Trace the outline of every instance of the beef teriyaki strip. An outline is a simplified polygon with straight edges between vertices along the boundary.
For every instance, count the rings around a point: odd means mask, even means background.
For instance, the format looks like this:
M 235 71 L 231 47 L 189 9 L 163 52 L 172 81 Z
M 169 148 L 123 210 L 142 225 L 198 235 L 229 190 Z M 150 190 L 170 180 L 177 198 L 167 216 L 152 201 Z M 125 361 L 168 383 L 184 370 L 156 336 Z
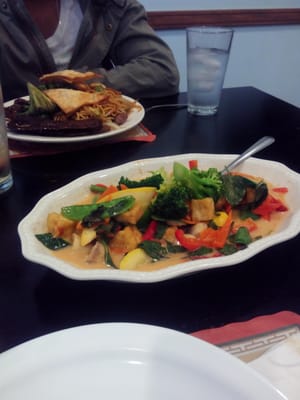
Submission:
M 8 119 L 7 126 L 9 130 L 15 133 L 58 137 L 61 136 L 78 136 L 89 135 L 106 132 L 108 129 L 104 127 L 101 120 L 97 119 L 92 119 L 74 120 L 70 119 L 64 120 L 59 120 L 55 121 L 49 118 L 21 114 L 17 115 L 12 116 L 11 114 Z

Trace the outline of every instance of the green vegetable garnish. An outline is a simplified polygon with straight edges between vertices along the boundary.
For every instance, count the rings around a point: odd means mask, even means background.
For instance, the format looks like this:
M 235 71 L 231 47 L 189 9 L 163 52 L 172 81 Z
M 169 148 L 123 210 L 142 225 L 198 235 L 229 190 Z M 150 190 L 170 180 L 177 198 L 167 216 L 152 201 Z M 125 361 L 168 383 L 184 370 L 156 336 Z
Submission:
M 215 168 L 210 168 L 206 170 L 200 170 L 196 168 L 188 169 L 183 165 L 177 162 L 174 162 L 173 171 L 174 179 L 179 183 L 189 188 L 192 194 L 192 198 L 199 199 L 207 197 L 211 197 L 217 200 L 220 196 L 222 188 L 222 177 L 220 172 Z
M 116 265 L 114 263 L 110 254 L 109 248 L 107 244 L 103 241 L 101 241 L 102 244 L 104 248 L 104 257 L 105 263 L 106 265 L 111 267 L 117 269 Z
M 139 180 L 140 181 L 130 180 L 129 178 L 122 176 L 119 181 L 118 186 L 120 187 L 121 184 L 123 184 L 128 188 L 149 187 L 154 187 L 159 188 L 163 181 L 164 180 L 161 174 L 162 173 L 154 173 L 154 174 L 146 178 Z
M 104 192 L 107 188 L 108 187 L 97 185 L 93 184 L 95 185 L 90 185 L 90 191 L 94 193 L 100 193 L 100 194 Z
M 267 186 L 265 182 L 260 182 L 256 185 L 255 200 L 251 206 L 253 209 L 259 206 L 266 198 L 268 194 L 268 190 Z
M 63 207 L 61 210 L 62 215 L 66 218 L 76 221 L 80 221 L 89 216 L 89 215 L 97 210 L 97 216 L 98 220 L 108 218 L 125 212 L 132 208 L 132 207 L 136 199 L 132 196 L 126 196 L 106 202 L 94 204 L 82 205 L 75 205 Z
M 193 251 L 189 251 L 188 254 L 188 256 L 192 258 L 195 257 L 200 257 L 208 254 L 212 252 L 213 250 L 213 249 L 203 246 L 198 249 Z
M 225 244 L 225 246 L 221 249 L 219 250 L 221 254 L 223 254 L 225 256 L 233 254 L 240 250 L 236 245 L 232 244 Z
M 138 245 L 138 247 L 142 248 L 154 261 L 157 261 L 167 256 L 167 249 L 164 247 L 159 243 L 155 241 L 149 240 L 145 240 Z
M 66 218 L 75 221 L 79 221 L 81 220 L 99 207 L 99 204 L 88 204 L 86 205 L 80 205 L 66 206 L 61 209 L 61 214 Z
M 136 225 L 138 229 L 142 232 L 145 232 L 151 220 L 151 211 L 149 207 L 145 210 L 145 211 L 141 218 L 138 220 Z
M 254 220 L 259 220 L 260 218 L 260 216 L 256 214 L 255 214 L 249 210 L 245 209 L 247 210 L 240 210 L 239 215 L 240 219 L 243 220 L 247 220 L 245 219 L 250 218 Z
M 51 101 L 41 90 L 32 84 L 28 82 L 27 85 L 28 90 L 29 94 L 29 100 L 30 104 L 28 109 L 27 112 L 29 114 L 41 114 L 45 113 L 49 114 L 54 112 L 57 108 L 56 104 Z
M 250 244 L 252 241 L 249 231 L 246 227 L 240 227 L 236 233 L 230 237 L 230 240 L 235 243 L 237 244 L 246 245 Z
M 235 206 L 239 204 L 243 199 L 246 193 L 247 187 L 248 179 L 246 180 L 241 176 L 228 174 L 223 176 L 224 188 L 224 192 L 226 200 L 233 206 Z
M 169 242 L 167 242 L 167 251 L 170 253 L 178 253 L 185 252 L 186 250 L 185 248 L 179 245 L 175 245 Z
M 152 205 L 151 213 L 153 217 L 157 219 L 168 220 L 179 220 L 183 218 L 187 215 L 188 210 L 188 206 L 187 202 L 190 198 L 189 191 L 186 187 L 174 183 L 169 186 L 168 185 L 164 186 L 159 190 L 156 198 Z
M 215 168 L 210 168 L 204 172 L 196 168 L 189 169 L 179 162 L 174 162 L 173 167 L 173 176 L 164 180 L 159 189 L 155 200 L 152 206 L 152 214 L 154 218 L 162 220 L 181 220 L 188 214 L 188 201 L 192 199 L 199 199 L 207 197 L 211 197 L 216 200 L 220 197 L 222 189 L 222 178 L 220 172 Z
M 244 209 L 252 209 L 256 207 L 264 201 L 267 196 L 268 192 L 267 185 L 263 182 L 256 183 L 242 176 L 228 174 L 223 176 L 223 189 L 226 200 L 233 206 L 238 206 Z M 247 189 L 251 189 L 254 193 L 254 199 L 244 204 L 241 203 L 247 193 Z
M 168 227 L 168 225 L 166 223 L 158 221 L 157 224 L 156 228 L 155 237 L 157 239 L 162 239 L 162 238 L 164 235 Z
M 37 234 L 35 235 L 38 240 L 45 246 L 49 249 L 52 250 L 59 250 L 69 245 L 70 245 L 70 243 L 61 238 L 57 237 L 52 237 L 54 236 L 50 233 L 46 233 L 42 234 Z

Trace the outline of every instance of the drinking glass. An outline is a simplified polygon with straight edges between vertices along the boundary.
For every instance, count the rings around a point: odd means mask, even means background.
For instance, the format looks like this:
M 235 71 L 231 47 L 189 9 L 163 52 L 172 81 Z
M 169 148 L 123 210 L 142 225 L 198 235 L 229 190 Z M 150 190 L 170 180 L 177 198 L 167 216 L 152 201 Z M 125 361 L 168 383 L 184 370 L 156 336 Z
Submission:
M 198 115 L 213 115 L 217 112 L 229 57 L 233 33 L 232 29 L 217 27 L 192 27 L 186 29 L 187 45 L 187 82 L 188 104 L 188 111 L 193 114 Z
M 9 152 L 7 134 L 5 120 L 3 101 L 2 90 L 0 84 L 0 196 L 12 187 L 13 181 L 10 164 Z

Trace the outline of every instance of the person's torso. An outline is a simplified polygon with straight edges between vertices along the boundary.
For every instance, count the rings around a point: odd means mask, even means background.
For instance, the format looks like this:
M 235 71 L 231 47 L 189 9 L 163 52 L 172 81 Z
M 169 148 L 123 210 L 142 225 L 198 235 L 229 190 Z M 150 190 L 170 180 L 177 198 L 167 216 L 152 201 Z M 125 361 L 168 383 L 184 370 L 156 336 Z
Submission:
M 82 22 L 83 14 L 80 6 L 78 0 L 60 0 L 60 5 L 58 23 L 57 27 L 53 35 L 46 39 L 46 42 L 55 62 L 57 69 L 61 70 L 67 68 L 70 62 L 73 52 L 81 23 Z
M 48 47 L 46 40 L 33 23 L 21 0 L 11 0 L 0 4 L 0 33 L 2 49 L 1 70 L 2 87 L 5 100 L 21 96 L 27 93 L 26 85 L 28 81 L 38 84 L 38 77 L 46 73 L 52 72 L 61 67 L 75 69 L 94 69 L 104 65 L 107 61 L 112 44 L 128 0 L 101 0 L 87 1 L 78 0 L 83 15 L 78 14 L 78 7 L 73 22 L 76 20 L 77 25 L 72 34 L 72 43 L 70 47 L 63 46 L 57 52 L 51 53 L 54 47 L 59 47 L 59 39 L 64 40 L 59 27 L 54 37 L 50 38 Z M 55 59 L 61 65 L 56 65 Z M 66 27 L 70 26 L 66 22 Z

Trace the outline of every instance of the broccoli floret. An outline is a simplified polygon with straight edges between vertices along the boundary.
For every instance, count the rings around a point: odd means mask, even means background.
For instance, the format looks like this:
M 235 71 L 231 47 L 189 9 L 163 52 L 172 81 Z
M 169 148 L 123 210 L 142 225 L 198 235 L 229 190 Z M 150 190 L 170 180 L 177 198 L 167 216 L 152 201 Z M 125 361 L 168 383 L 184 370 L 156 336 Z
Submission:
M 196 197 L 197 198 L 212 197 L 215 201 L 219 198 L 222 192 L 223 182 L 221 173 L 215 168 L 210 168 L 207 170 L 201 170 L 193 169 L 190 171 L 193 191 Z
M 163 173 L 164 180 L 159 189 L 155 200 L 152 205 L 152 214 L 153 218 L 168 220 L 179 220 L 183 218 L 187 215 L 189 210 L 188 201 L 192 199 L 199 199 L 207 197 L 212 197 L 215 201 L 221 196 L 223 184 L 221 173 L 215 168 L 210 168 L 207 170 L 200 170 L 196 168 L 189 169 L 182 164 L 174 161 L 173 170 L 173 174 L 165 177 Z
M 183 218 L 187 215 L 188 211 L 188 205 L 187 203 L 190 198 L 190 191 L 186 186 L 179 185 L 174 182 L 173 184 L 167 185 L 161 188 L 157 195 L 155 201 L 153 202 L 151 211 L 154 218 L 166 220 L 179 220 Z
M 157 173 L 145 178 L 138 181 L 132 180 L 126 177 L 122 176 L 119 181 L 118 186 L 120 187 L 121 184 L 123 184 L 129 188 L 148 187 L 155 187 L 158 189 L 164 180 L 163 175 L 162 177 L 161 173 Z
M 207 197 L 212 197 L 215 201 L 219 198 L 222 192 L 222 185 L 223 185 L 221 173 L 215 168 L 210 168 L 207 170 L 200 170 L 196 168 L 188 169 L 183 165 L 175 161 L 173 169 L 174 179 L 179 183 L 187 187 L 191 190 L 193 198 L 199 199 Z

